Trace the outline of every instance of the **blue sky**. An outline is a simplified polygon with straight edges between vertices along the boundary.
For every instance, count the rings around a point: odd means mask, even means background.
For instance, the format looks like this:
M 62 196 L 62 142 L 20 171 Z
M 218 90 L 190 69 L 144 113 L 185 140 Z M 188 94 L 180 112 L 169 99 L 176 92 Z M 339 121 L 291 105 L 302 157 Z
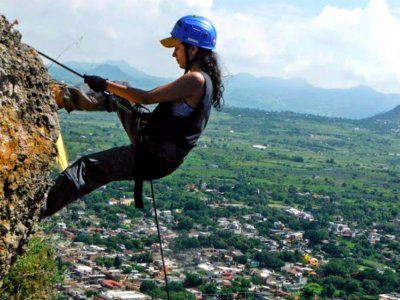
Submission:
M 352 9 L 365 6 L 369 2 L 366 0 L 338 0 L 334 1 L 324 0 L 287 0 L 283 1 L 275 0 L 217 0 L 214 5 L 218 8 L 232 10 L 243 10 L 247 7 L 253 7 L 261 5 L 270 4 L 282 5 L 283 4 L 291 6 L 300 8 L 306 12 L 313 14 L 317 14 L 327 5 L 331 5 L 344 8 Z
M 285 78 L 303 78 L 316 86 L 328 88 L 346 88 L 362 85 L 366 85 L 383 92 L 400 93 L 400 0 L 283 0 L 118 0 L 1 0 L 0 11 L 10 20 L 18 19 L 20 23 L 17 28 L 22 34 L 24 42 L 64 62 L 75 60 L 91 62 L 103 62 L 109 60 L 123 60 L 148 74 L 167 77 L 178 76 L 182 73 L 171 56 L 171 51 L 161 47 L 158 40 L 168 35 L 177 19 L 185 14 L 198 14 L 206 16 L 214 22 L 218 32 L 217 51 L 221 57 L 226 75 L 246 72 L 258 76 L 269 76 Z
M 323 9 L 324 7 L 328 5 L 340 8 L 353 9 L 364 7 L 368 4 L 369 0 L 334 0 L 336 1 L 328 0 L 281 0 L 283 1 L 275 0 L 218 0 L 214 2 L 215 7 L 219 9 L 225 9 L 233 11 L 237 11 L 246 10 L 247 6 L 251 9 L 255 7 L 267 4 L 282 5 L 286 5 L 299 8 L 306 14 L 315 15 L 319 14 Z M 386 3 L 392 8 L 398 8 L 399 6 L 398 0 L 387 0 Z

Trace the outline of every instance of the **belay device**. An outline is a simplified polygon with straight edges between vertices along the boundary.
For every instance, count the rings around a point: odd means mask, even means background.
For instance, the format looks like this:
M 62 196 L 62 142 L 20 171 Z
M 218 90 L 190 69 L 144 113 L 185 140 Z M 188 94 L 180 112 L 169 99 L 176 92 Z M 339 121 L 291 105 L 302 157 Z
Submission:
M 153 206 L 155 217 L 155 221 L 157 228 L 158 240 L 159 242 L 163 268 L 165 284 L 165 288 L 167 295 L 167 299 L 170 300 L 167 272 L 165 262 L 162 244 L 162 242 L 159 223 L 154 192 L 153 182 L 150 179 L 151 193 L 153 202 Z M 136 208 L 144 208 L 143 201 L 143 180 L 139 180 L 135 180 L 134 194 L 135 204 Z M 68 67 L 54 59 L 39 51 L 37 51 L 40 55 L 53 62 L 72 73 L 85 80 L 85 76 Z M 110 96 L 116 103 L 120 108 L 128 112 L 129 109 L 121 103 L 123 99 L 114 95 Z M 135 124 L 136 127 L 139 128 L 140 124 Z M 66 168 L 66 164 L 64 164 L 65 168 Z

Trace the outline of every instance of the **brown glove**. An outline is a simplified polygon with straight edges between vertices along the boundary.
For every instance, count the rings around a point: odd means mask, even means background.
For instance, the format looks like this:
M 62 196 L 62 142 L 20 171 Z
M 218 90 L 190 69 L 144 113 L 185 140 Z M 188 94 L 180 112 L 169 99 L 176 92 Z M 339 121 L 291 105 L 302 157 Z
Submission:
M 64 102 L 63 98 L 64 94 L 64 86 L 60 84 L 56 83 L 51 83 L 50 86 L 53 96 L 59 108 L 64 108 Z

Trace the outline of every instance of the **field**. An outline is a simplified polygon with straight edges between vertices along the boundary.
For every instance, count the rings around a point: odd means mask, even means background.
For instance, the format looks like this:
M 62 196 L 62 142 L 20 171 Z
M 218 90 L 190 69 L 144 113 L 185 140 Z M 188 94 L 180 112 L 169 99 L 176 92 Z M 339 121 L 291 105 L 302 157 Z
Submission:
M 375 131 L 359 121 L 327 118 L 289 113 L 277 113 L 254 110 L 227 108 L 222 112 L 214 112 L 204 135 L 179 170 L 169 177 L 158 181 L 159 186 L 165 184 L 177 189 L 178 194 L 188 183 L 205 184 L 210 188 L 225 191 L 232 201 L 249 202 L 249 196 L 257 192 L 258 198 L 270 199 L 272 206 L 283 202 L 317 212 L 326 203 L 334 204 L 334 215 L 340 215 L 349 221 L 357 222 L 358 226 L 366 226 L 374 222 L 388 222 L 399 215 L 400 145 L 398 133 Z M 60 114 L 62 130 L 71 159 L 84 154 L 126 144 L 128 140 L 115 114 L 75 112 Z

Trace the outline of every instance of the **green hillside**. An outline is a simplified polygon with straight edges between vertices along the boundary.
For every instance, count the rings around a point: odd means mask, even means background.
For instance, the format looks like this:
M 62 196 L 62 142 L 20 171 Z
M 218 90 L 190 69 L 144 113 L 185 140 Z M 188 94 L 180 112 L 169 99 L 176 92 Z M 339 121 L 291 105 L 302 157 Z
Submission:
M 219 113 L 214 111 L 206 132 L 179 170 L 168 177 L 155 182 L 157 202 L 160 209 L 184 210 L 184 216 L 177 214 L 174 229 L 181 233 L 180 238 L 172 247 L 177 252 L 200 246 L 211 246 L 219 248 L 235 247 L 243 252 L 242 260 L 255 260 L 262 266 L 278 270 L 284 262 L 302 262 L 299 254 L 309 250 L 315 255 L 323 257 L 325 264 L 317 272 L 318 276 L 310 279 L 301 292 L 306 300 L 315 295 L 340 296 L 346 299 L 376 298 L 377 294 L 385 292 L 399 292 L 400 250 L 399 235 L 400 203 L 399 196 L 400 170 L 400 142 L 397 130 L 383 130 L 374 127 L 374 121 L 355 121 L 289 113 L 273 113 L 259 110 L 228 108 Z M 62 130 L 72 160 L 79 155 L 129 143 L 115 114 L 74 112 L 60 114 Z M 109 198 L 132 197 L 133 185 L 130 181 L 111 184 L 85 197 L 87 214 L 94 214 L 102 220 L 101 226 L 117 229 L 120 225 L 115 215 L 118 211 L 134 219 L 143 213 L 135 209 L 109 207 L 106 203 Z M 242 218 L 250 214 L 260 214 L 265 221 L 261 222 L 255 219 L 246 220 L 255 227 L 261 236 L 274 239 L 283 249 L 279 254 L 272 254 L 257 240 L 229 234 L 216 230 L 219 218 Z M 293 244 L 288 248 L 284 239 L 273 234 L 275 223 L 280 222 L 292 230 L 304 232 L 307 243 Z M 313 222 L 294 217 L 286 212 L 287 208 L 296 208 L 313 216 Z M 212 234 L 207 238 L 190 239 L 184 233 L 192 228 Z M 333 229 L 336 224 L 346 224 L 352 230 L 352 237 L 341 235 Z M 80 235 L 77 240 L 96 244 L 94 237 Z M 152 206 L 146 199 L 144 212 L 150 216 Z M 375 242 L 371 242 L 371 232 L 381 237 Z M 149 186 L 145 183 L 145 194 L 149 195 Z M 76 223 L 77 227 L 88 225 Z
M 213 188 L 220 189 L 234 188 L 227 191 L 232 200 L 254 203 L 247 196 L 231 192 L 240 187 L 245 188 L 248 192 L 259 190 L 257 198 L 264 199 L 271 199 L 271 192 L 279 193 L 286 202 L 291 201 L 300 205 L 308 205 L 310 209 L 317 212 L 323 202 L 317 200 L 293 199 L 288 191 L 310 192 L 329 196 L 338 214 L 346 215 L 351 213 L 354 220 L 360 222 L 356 214 L 366 215 L 363 208 L 378 206 L 380 209 L 376 216 L 372 213 L 370 221 L 388 221 L 399 212 L 398 200 L 399 184 L 400 141 L 396 132 L 383 134 L 370 128 L 361 127 L 359 123 L 354 121 L 288 113 L 276 113 L 254 110 L 227 108 L 222 113 L 214 112 L 209 125 L 197 148 L 193 150 L 183 165 L 175 174 L 159 182 L 169 181 L 186 183 L 203 181 Z M 75 112 L 70 114 L 60 114 L 63 133 L 70 152 L 70 158 L 74 159 L 77 155 L 121 145 L 128 142 L 116 116 L 112 114 Z M 362 210 L 354 209 L 350 212 L 342 209 L 348 203 Z M 263 145 L 265 149 L 254 148 L 253 145 Z

